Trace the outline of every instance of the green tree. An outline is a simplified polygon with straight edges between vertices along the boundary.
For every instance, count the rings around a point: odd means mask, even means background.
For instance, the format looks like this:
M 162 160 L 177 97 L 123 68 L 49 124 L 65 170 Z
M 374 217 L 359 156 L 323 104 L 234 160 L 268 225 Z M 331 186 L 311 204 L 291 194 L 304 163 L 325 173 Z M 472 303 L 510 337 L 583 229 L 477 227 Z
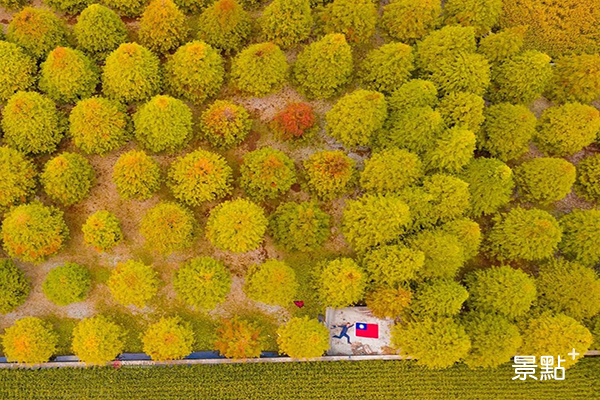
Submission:
M 447 279 L 433 279 L 420 284 L 416 288 L 414 297 L 410 306 L 410 310 L 420 317 L 441 317 L 458 315 L 463 307 L 463 304 L 469 296 L 467 289 L 459 283 L 455 281 Z
M 491 79 L 490 66 L 485 57 L 479 54 L 458 52 L 453 57 L 442 57 L 429 67 L 430 73 L 429 78 L 436 86 L 442 94 L 448 94 L 455 91 L 470 92 L 477 95 L 482 95 L 487 91 Z
M 293 70 L 294 78 L 299 87 L 308 97 L 322 99 L 331 97 L 340 91 L 349 81 L 353 71 L 353 66 L 352 51 L 346 40 L 345 36 L 341 34 L 329 34 L 316 41 L 306 46 L 298 56 Z
M 456 126 L 477 133 L 485 119 L 483 115 L 485 103 L 482 97 L 469 92 L 452 92 L 442 98 L 437 109 L 448 127 Z
M 160 187 L 161 179 L 160 172 L 160 168 L 157 162 L 143 151 L 132 150 L 120 155 L 113 168 L 113 180 L 121 197 L 125 199 L 133 199 L 142 200 L 149 199 Z
M 231 319 L 223 319 L 220 326 L 217 330 L 216 335 L 217 339 L 214 345 L 215 349 L 221 353 L 224 357 L 237 359 L 256 358 L 260 356 L 262 349 L 261 331 L 254 324 L 244 320 L 235 317 Z
M 34 59 L 27 54 L 22 48 L 15 44 L 3 41 L 0 41 L 0 102 L 4 103 L 16 92 L 29 89 L 33 87 L 37 70 L 37 66 Z
M 319 357 L 323 355 L 329 348 L 329 331 L 322 323 L 315 319 L 310 319 L 306 316 L 302 318 L 292 318 L 284 324 L 279 327 L 277 331 L 277 341 L 280 353 L 285 354 L 293 358 L 304 359 Z
M 322 247 L 324 243 L 329 237 L 331 233 L 330 223 L 331 217 L 320 208 L 316 202 L 308 201 L 299 203 L 291 202 L 282 203 L 278 207 L 271 215 L 269 221 L 270 233 L 276 243 L 280 245 L 287 250 L 306 252 L 317 250 Z
M 232 64 L 231 77 L 235 87 L 246 94 L 258 97 L 262 97 L 275 92 L 285 83 L 288 75 L 289 66 L 284 52 L 274 43 L 266 42 L 252 45 L 243 50 L 233 59 Z
M 248 270 L 245 280 L 244 291 L 248 297 L 256 301 L 272 305 L 289 306 L 295 298 L 299 286 L 296 277 L 295 271 L 283 261 L 274 259 L 270 259 L 260 264 L 254 264 Z
M 27 0 L 0 0 L 0 6 L 1 6 L 10 11 L 17 10 L 23 7 L 29 3 L 29 1 Z
M 495 213 L 509 203 L 513 194 L 515 185 L 512 170 L 503 162 L 494 158 L 476 158 L 469 162 L 460 174 L 460 176 L 469 186 L 471 208 L 469 213 L 474 217 L 479 217 L 483 215 L 490 215 Z
M 321 151 L 311 155 L 311 156 L 303 162 L 307 179 L 307 185 L 310 191 L 323 200 L 331 200 L 336 198 L 349 191 L 355 181 L 356 176 L 355 161 L 341 151 Z
M 478 51 L 484 55 L 493 65 L 507 60 L 520 53 L 524 43 L 524 39 L 526 31 L 526 27 L 518 26 L 517 27 L 504 29 L 500 31 L 490 33 L 481 39 L 479 43 Z
M 327 129 L 327 133 L 347 147 L 352 148 L 359 146 L 367 146 L 376 135 L 383 127 L 384 123 L 387 118 L 387 105 L 384 95 L 378 92 L 370 91 L 360 89 L 342 97 L 326 115 Z
M 45 296 L 56 305 L 63 306 L 73 303 L 84 301 L 88 295 L 92 285 L 92 276 L 86 267 L 75 263 L 68 262 L 51 270 L 47 275 L 43 283 L 42 288 Z
M 560 218 L 559 222 L 563 230 L 563 237 L 559 245 L 560 250 L 569 258 L 590 266 L 597 265 L 600 261 L 600 247 L 596 244 L 600 243 L 600 230 L 597 229 L 600 225 L 600 210 L 595 209 L 587 210 L 582 210 L 574 209 L 569 213 Z
M 549 90 L 551 98 L 564 102 L 570 101 L 584 103 L 590 103 L 600 97 L 600 54 L 570 54 L 559 58 L 555 61 L 555 65 L 553 79 Z
M 83 152 L 87 154 L 98 154 L 102 155 L 112 151 L 122 146 L 130 138 L 130 120 L 125 107 L 117 102 L 106 98 L 96 97 L 79 101 L 71 111 L 69 115 L 69 133 L 75 145 Z
M 517 159 L 529 151 L 529 144 L 536 133 L 536 127 L 537 121 L 535 116 L 528 108 L 523 105 L 514 105 L 507 103 L 500 103 L 487 107 L 484 111 L 485 120 L 481 129 L 481 133 L 478 138 L 478 147 L 489 152 L 491 156 L 506 162 Z
M 463 327 L 451 318 L 426 318 L 420 321 L 407 323 L 403 325 L 398 324 L 393 327 L 391 333 L 391 343 L 393 347 L 399 350 L 404 354 L 416 358 L 418 363 L 432 369 L 441 369 L 450 367 L 467 356 L 471 346 L 470 340 Z
M 423 154 L 423 161 L 426 169 L 441 172 L 447 172 L 454 173 L 458 172 L 473 159 L 476 146 L 476 138 L 474 133 L 459 126 L 454 127 L 443 131 Z
M 471 340 L 471 350 L 464 360 L 467 365 L 472 368 L 493 368 L 510 361 L 512 357 L 516 354 L 522 343 L 522 338 L 518 328 L 503 316 L 500 315 L 472 312 L 464 317 L 463 322 L 465 329 Z
M 165 82 L 167 91 L 174 96 L 181 97 L 198 105 L 218 93 L 224 81 L 225 72 L 223 59 L 217 50 L 205 43 L 200 41 L 192 41 L 177 49 L 173 56 L 168 59 L 164 66 Z
M 344 34 L 349 42 L 354 43 L 366 43 L 374 34 L 378 19 L 377 8 L 375 4 L 372 0 L 334 0 L 331 3 L 326 5 L 321 15 L 323 29 L 326 34 L 335 33 L 339 33 Z
M 470 294 L 468 302 L 469 307 L 478 311 L 489 314 L 497 313 L 512 319 L 526 314 L 535 300 L 537 295 L 535 280 L 520 269 L 514 269 L 509 266 L 501 266 L 477 270 L 466 276 L 465 281 Z
M 578 320 L 595 317 L 600 311 L 600 279 L 594 269 L 580 264 L 559 259 L 555 259 L 541 266 L 536 283 L 539 296 L 539 302 L 542 307 L 546 307 L 556 312 L 565 314 Z
M 146 265 L 141 261 L 127 260 L 129 261 L 117 263 L 117 265 L 111 272 L 107 285 L 115 301 L 123 305 L 133 305 L 140 308 L 144 308 L 151 299 L 155 297 L 158 292 L 159 284 L 159 279 L 157 273 L 152 266 Z
M 313 18 L 310 6 L 310 0 L 273 0 L 264 10 L 260 21 L 260 25 L 266 37 L 266 39 L 286 49 L 306 40 L 311 34 L 313 23 Z
M 64 135 L 65 127 L 63 115 L 59 113 L 54 102 L 44 95 L 34 92 L 19 91 L 10 98 L 3 110 L 1 124 L 4 135 L 4 141 L 7 145 L 25 153 L 37 154 L 54 152 Z
M 383 130 L 379 132 L 376 138 L 376 144 L 380 147 L 400 147 L 419 154 L 432 147 L 432 142 L 442 134 L 444 128 L 444 124 L 440 113 L 429 106 L 424 106 L 420 107 L 410 107 L 398 112 L 392 112 Z
M 250 132 L 252 127 L 252 121 L 247 110 L 243 107 L 227 100 L 217 100 L 202 113 L 200 120 L 200 131 L 205 139 L 213 146 L 224 149 L 232 147 L 242 142 Z
M 401 86 L 409 80 L 414 68 L 414 55 L 411 46 L 401 43 L 387 43 L 376 49 L 371 50 L 366 56 L 361 65 L 360 77 L 364 85 L 369 89 L 386 93 L 391 93 L 397 88 Z
M 319 127 L 318 118 L 312 106 L 308 103 L 290 103 L 282 110 L 276 114 L 271 123 L 271 127 L 279 138 L 286 141 L 298 142 L 302 142 L 313 137 L 317 132 Z
M 515 169 L 515 180 L 520 190 L 521 197 L 527 201 L 537 202 L 543 204 L 549 204 L 555 201 L 561 200 L 569 194 L 576 178 L 576 170 L 574 165 L 567 161 L 561 158 L 539 157 L 523 163 Z
M 181 157 L 177 158 L 170 167 L 169 172 L 168 185 L 172 192 L 175 198 L 191 206 L 196 206 L 206 202 L 220 199 L 230 194 L 232 190 L 232 169 L 221 155 L 200 149 Z
M 37 169 L 33 163 L 25 155 L 18 151 L 3 145 L 0 149 L 0 186 L 2 189 L 0 192 L 0 212 L 5 210 L 14 205 L 25 203 L 35 190 L 36 184 Z
M 96 60 L 104 60 L 110 53 L 118 48 L 121 44 L 126 42 L 128 36 L 125 24 L 115 12 L 105 6 L 98 4 L 91 4 L 78 16 L 77 21 L 73 28 L 73 32 L 77 43 L 77 47 L 88 54 Z
M 395 288 L 391 287 L 379 287 L 367 293 L 365 301 L 367 306 L 376 317 L 381 318 L 389 318 L 394 319 L 404 314 L 404 313 L 408 308 L 412 299 L 412 295 L 411 291 L 402 287 Z
M 176 49 L 185 42 L 188 36 L 189 30 L 185 16 L 175 3 L 171 0 L 152 0 L 145 9 L 141 17 L 138 33 L 138 37 L 141 44 L 154 52 L 158 54 L 163 54 L 168 53 Z
M 82 230 L 84 237 L 84 242 L 98 251 L 105 252 L 110 250 L 113 248 L 123 240 L 123 236 L 120 222 L 114 214 L 105 210 L 100 210 L 89 216 L 83 225 Z
M 424 0 L 416 2 L 411 0 L 395 0 L 384 6 L 383 11 L 383 15 L 380 22 L 385 31 L 394 39 L 404 42 L 412 42 L 422 38 L 432 30 L 438 27 L 441 21 L 440 16 L 442 12 L 441 6 L 441 2 L 434 0 Z
M 481 36 L 489 32 L 498 25 L 502 12 L 502 0 L 448 0 L 444 5 L 445 23 L 449 25 L 458 24 L 465 26 L 473 26 L 477 35 Z
M 158 57 L 146 48 L 136 43 L 123 43 L 107 57 L 103 68 L 102 77 L 102 81 L 103 93 L 107 96 L 116 100 L 127 103 L 147 100 L 158 93 L 161 89 L 162 85 L 162 76 Z
M 175 271 L 174 276 L 173 285 L 177 294 L 189 305 L 206 310 L 211 310 L 224 301 L 230 290 L 232 280 L 226 267 L 222 262 L 210 257 L 205 256 L 194 258 L 182 264 L 179 269 Z
M 267 229 L 268 221 L 262 208 L 248 200 L 239 198 L 237 199 L 223 202 L 211 210 L 206 227 L 206 237 L 216 248 L 235 253 L 242 253 L 257 249 L 264 240 L 264 235 Z
M 590 201 L 596 201 L 600 200 L 600 155 L 596 154 L 597 155 L 591 155 L 582 159 L 577 166 L 577 174 L 575 186 L 576 192 L 581 196 Z
M 394 148 L 390 148 L 372 154 L 371 158 L 365 159 L 364 164 L 364 168 L 360 175 L 360 184 L 363 189 L 371 193 L 379 193 L 383 194 L 397 192 L 411 185 L 419 182 L 424 174 L 422 163 L 419 157 L 415 154 L 403 149 Z
M 145 239 L 147 247 L 157 253 L 167 255 L 177 251 L 181 251 L 192 247 L 196 238 L 197 228 L 197 223 L 191 211 L 185 207 L 173 202 L 161 202 L 149 210 L 142 219 L 140 227 L 140 233 Z
M 352 258 L 339 258 L 317 265 L 313 272 L 316 291 L 323 305 L 335 308 L 342 308 L 356 303 L 362 300 L 364 296 L 367 284 L 367 274 Z
M 75 355 L 84 363 L 94 365 L 102 365 L 115 359 L 125 348 L 125 330 L 119 325 L 101 315 L 81 320 L 74 328 L 73 333 L 72 347 Z
M 387 99 L 390 112 L 392 115 L 399 111 L 405 112 L 411 108 L 426 107 L 435 107 L 438 101 L 438 93 L 434 84 L 430 81 L 419 79 L 411 79 L 404 84 L 392 91 L 391 95 Z
M 104 5 L 113 9 L 122 15 L 131 18 L 140 16 L 144 10 L 149 0 L 101 0 Z
M 198 38 L 204 41 L 210 45 L 216 47 L 229 53 L 239 51 L 246 43 L 250 37 L 252 26 L 252 20 L 250 16 L 236 0 L 218 0 L 202 13 L 198 21 Z
M 293 160 L 284 153 L 271 147 L 265 147 L 245 154 L 240 169 L 240 185 L 247 195 L 257 201 L 261 201 L 267 199 L 274 199 L 286 193 L 296 181 L 295 169 Z
M 458 238 L 454 235 L 438 230 L 424 230 L 407 240 L 413 249 L 423 252 L 425 256 L 423 266 L 419 269 L 418 274 L 421 278 L 453 278 L 466 261 L 464 248 Z
M 14 15 L 8 25 L 6 36 L 7 40 L 20 46 L 28 53 L 38 60 L 43 59 L 50 51 L 59 46 L 65 46 L 67 43 L 67 29 L 64 23 L 53 13 L 47 9 L 30 7 L 26 7 Z
M 343 215 L 342 232 L 345 238 L 356 251 L 363 251 L 373 246 L 384 244 L 395 239 L 406 231 L 407 226 L 411 221 L 409 206 L 397 195 L 364 195 L 356 200 L 347 200 Z
M 480 227 L 478 223 L 468 218 L 459 218 L 446 223 L 439 228 L 443 232 L 455 236 L 459 241 L 463 248 L 464 256 L 467 261 L 478 255 L 482 239 L 482 235 Z
M 54 207 L 44 205 L 37 202 L 12 207 L 4 218 L 1 231 L 4 249 L 10 257 L 19 259 L 26 262 L 38 263 L 55 254 L 63 247 L 69 236 L 69 230 L 64 221 L 63 212 Z
M 364 257 L 362 263 L 368 275 L 369 279 L 377 285 L 381 285 L 391 287 L 396 287 L 408 281 L 415 279 L 425 262 L 425 255 L 422 251 L 407 247 L 403 245 L 386 245 L 374 249 L 368 252 Z
M 536 140 L 538 145 L 542 151 L 549 155 L 566 156 L 574 154 L 595 141 L 600 130 L 600 111 L 591 106 L 577 103 L 566 103 L 566 104 L 545 109 L 540 118 L 537 131 Z
M 438 62 L 444 59 L 449 59 L 455 57 L 456 55 L 474 53 L 476 49 L 476 42 L 474 28 L 470 27 L 452 26 L 446 26 L 441 29 L 433 31 L 426 36 L 417 44 L 417 67 L 423 69 L 424 71 L 431 72 L 431 68 L 435 67 Z
M 30 281 L 19 267 L 11 259 L 5 258 L 0 258 L 0 314 L 6 314 L 11 312 L 24 303 L 29 295 L 31 288 Z
M 193 118 L 191 109 L 181 100 L 169 96 L 161 95 L 157 95 L 140 107 L 133 117 L 135 129 L 135 137 L 145 148 L 153 152 L 167 152 L 172 153 L 179 150 L 191 140 L 193 133 Z
M 589 330 L 572 318 L 562 314 L 553 315 L 549 314 L 544 314 L 542 316 L 529 320 L 524 330 L 527 334 L 523 336 L 523 344 L 520 350 L 521 353 L 539 357 L 550 354 L 567 354 L 574 348 L 579 355 L 571 357 L 565 357 L 565 361 L 562 365 L 567 368 L 573 365 L 586 353 L 593 341 L 593 337 Z
M 85 157 L 79 154 L 75 153 L 64 152 L 51 159 L 45 164 L 44 169 L 41 175 L 41 182 L 45 192 L 48 196 L 66 206 L 72 205 L 82 200 L 88 196 L 91 188 L 95 180 L 95 172 L 93 167 Z
M 17 362 L 31 364 L 37 364 L 46 362 L 56 353 L 58 342 L 58 336 L 52 329 L 51 325 L 36 317 L 27 317 L 18 320 L 11 326 L 6 329 L 2 338 L 2 343 L 6 357 L 9 362 Z
M 187 356 L 193 351 L 194 337 L 194 333 L 190 325 L 185 323 L 178 317 L 163 318 L 157 322 L 149 326 L 143 334 L 142 339 L 144 353 L 148 354 L 154 361 L 165 361 L 182 359 Z

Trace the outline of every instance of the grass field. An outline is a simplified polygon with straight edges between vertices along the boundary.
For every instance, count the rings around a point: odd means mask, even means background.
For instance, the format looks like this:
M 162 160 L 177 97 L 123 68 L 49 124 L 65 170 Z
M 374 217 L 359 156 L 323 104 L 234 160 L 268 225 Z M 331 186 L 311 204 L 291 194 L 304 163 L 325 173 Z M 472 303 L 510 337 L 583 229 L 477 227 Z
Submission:
M 509 365 L 493 370 L 470 370 L 463 365 L 441 371 L 433 371 L 417 366 L 411 361 L 383 361 L 239 364 L 203 365 L 168 367 L 126 367 L 116 370 L 111 367 L 83 369 L 0 370 L 0 400 L 110 399 L 114 400 L 225 399 L 333 399 L 341 398 L 445 400 L 449 399 L 482 400 L 494 399 L 503 400 L 576 400 L 581 399 L 592 400 L 600 398 L 600 357 L 584 359 L 567 371 L 565 381 L 512 381 L 513 370 Z

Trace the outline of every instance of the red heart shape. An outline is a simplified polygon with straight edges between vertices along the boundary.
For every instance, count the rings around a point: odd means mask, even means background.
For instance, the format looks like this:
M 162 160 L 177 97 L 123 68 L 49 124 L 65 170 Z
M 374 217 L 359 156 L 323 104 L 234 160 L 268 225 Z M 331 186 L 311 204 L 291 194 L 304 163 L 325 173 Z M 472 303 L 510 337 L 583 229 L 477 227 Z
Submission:
M 304 305 L 304 301 L 294 301 L 294 303 L 298 308 L 302 308 Z

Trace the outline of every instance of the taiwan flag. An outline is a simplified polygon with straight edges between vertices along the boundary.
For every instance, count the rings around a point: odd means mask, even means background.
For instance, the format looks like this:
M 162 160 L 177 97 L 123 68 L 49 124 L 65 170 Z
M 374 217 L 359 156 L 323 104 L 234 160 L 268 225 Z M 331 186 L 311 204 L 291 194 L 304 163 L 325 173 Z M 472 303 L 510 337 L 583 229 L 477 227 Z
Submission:
M 379 337 L 378 332 L 378 325 L 376 324 L 360 323 L 356 323 L 355 332 L 356 336 L 359 337 L 373 338 L 377 338 Z

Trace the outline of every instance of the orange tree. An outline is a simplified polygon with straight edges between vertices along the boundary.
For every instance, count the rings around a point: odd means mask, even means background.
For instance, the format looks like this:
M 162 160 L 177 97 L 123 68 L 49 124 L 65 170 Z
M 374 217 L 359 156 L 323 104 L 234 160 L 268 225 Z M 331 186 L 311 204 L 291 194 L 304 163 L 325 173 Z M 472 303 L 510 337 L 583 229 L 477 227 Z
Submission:
M 260 356 L 262 349 L 262 340 L 260 330 L 253 324 L 247 321 L 235 317 L 231 319 L 223 319 L 220 325 L 217 329 L 216 336 L 218 338 L 215 342 L 214 347 L 218 351 L 224 356 L 228 358 L 242 359 L 249 358 L 255 358 Z

